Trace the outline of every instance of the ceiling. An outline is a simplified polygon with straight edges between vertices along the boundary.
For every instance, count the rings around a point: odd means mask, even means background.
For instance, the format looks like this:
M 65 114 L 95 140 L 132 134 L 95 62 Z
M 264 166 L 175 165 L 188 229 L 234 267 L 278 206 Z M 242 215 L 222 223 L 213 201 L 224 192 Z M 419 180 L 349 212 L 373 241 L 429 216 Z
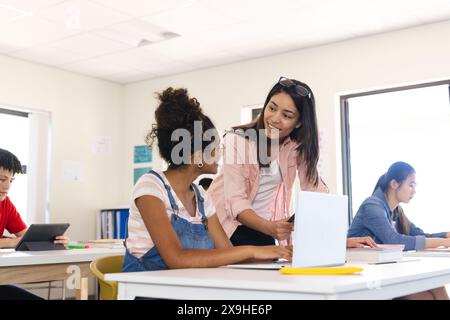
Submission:
M 119 83 L 127 83 L 219 65 L 348 39 L 450 19 L 450 0 L 442 0 L 246 0 L 0 0 L 0 53 L 16 58 L 43 64 Z

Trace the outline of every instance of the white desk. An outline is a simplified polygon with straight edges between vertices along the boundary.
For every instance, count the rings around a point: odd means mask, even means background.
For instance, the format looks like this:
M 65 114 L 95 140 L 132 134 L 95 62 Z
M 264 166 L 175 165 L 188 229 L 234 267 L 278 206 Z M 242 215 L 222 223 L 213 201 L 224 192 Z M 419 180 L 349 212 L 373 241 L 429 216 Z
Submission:
M 406 251 L 408 252 L 404 252 L 404 256 L 407 257 L 435 257 L 446 258 L 450 258 L 450 250 L 449 252 L 441 251 Z
M 58 250 L 50 251 L 39 251 L 31 252 L 21 251 L 17 252 L 12 249 L 0 249 L 0 285 L 53 281 L 56 280 L 65 280 L 71 275 L 68 271 L 68 266 L 78 266 L 80 269 L 80 274 L 81 278 L 80 287 L 76 292 L 77 299 L 87 299 L 88 289 L 88 285 L 87 277 L 90 273 L 89 265 L 91 261 L 106 256 L 124 254 L 124 249 L 92 248 L 87 249 Z
M 240 300 L 251 299 L 257 300 L 266 299 L 389 299 L 443 286 L 450 282 L 450 259 L 440 258 L 422 258 L 418 261 L 378 265 L 351 265 L 363 267 L 364 271 L 358 275 L 322 276 L 303 276 L 285 275 L 273 270 L 255 270 L 226 268 L 186 269 L 146 272 L 107 274 L 104 279 L 119 282 L 119 299 L 133 299 L 137 296 L 172 299 L 195 299 L 206 300 L 217 299 L 221 300 L 234 299 Z

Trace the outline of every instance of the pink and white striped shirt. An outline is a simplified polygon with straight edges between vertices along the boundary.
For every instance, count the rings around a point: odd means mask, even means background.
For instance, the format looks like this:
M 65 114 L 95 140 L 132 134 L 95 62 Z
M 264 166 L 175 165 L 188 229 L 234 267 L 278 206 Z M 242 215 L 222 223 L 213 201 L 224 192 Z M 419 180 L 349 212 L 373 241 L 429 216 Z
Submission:
M 150 235 L 145 225 L 141 215 L 135 203 L 136 199 L 145 195 L 149 195 L 157 197 L 164 203 L 167 214 L 169 218 L 173 212 L 167 193 L 162 182 L 154 174 L 144 174 L 137 182 L 134 189 L 130 206 L 130 214 L 128 222 L 128 236 L 126 243 L 128 249 L 130 253 L 139 258 L 152 248 L 154 244 Z M 179 216 L 187 220 L 191 223 L 202 224 L 201 215 L 197 206 L 195 217 L 192 217 L 172 189 L 172 193 L 179 209 Z M 216 212 L 211 198 L 201 186 L 198 187 L 200 193 L 204 199 L 204 203 L 205 215 L 209 218 Z M 163 173 L 158 171 L 156 172 L 162 177 L 166 184 L 171 185 Z

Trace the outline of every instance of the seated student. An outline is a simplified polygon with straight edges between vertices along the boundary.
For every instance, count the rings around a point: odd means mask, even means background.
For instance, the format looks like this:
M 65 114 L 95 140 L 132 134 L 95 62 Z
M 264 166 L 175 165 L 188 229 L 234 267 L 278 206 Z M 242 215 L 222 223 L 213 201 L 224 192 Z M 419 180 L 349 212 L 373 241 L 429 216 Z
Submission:
M 151 145 L 156 137 L 160 155 L 168 164 L 168 169 L 163 172 L 151 172 L 142 176 L 135 185 L 130 206 L 130 215 L 128 224 L 129 236 L 126 240 L 126 252 L 122 270 L 125 272 L 188 268 L 215 267 L 252 260 L 264 260 L 278 258 L 291 259 L 293 248 L 275 245 L 258 247 L 250 246 L 233 247 L 219 222 L 212 200 L 202 189 L 192 183 L 200 174 L 214 174 L 217 170 L 217 156 L 219 140 L 213 122 L 203 113 L 197 98 L 190 98 L 186 89 L 175 89 L 171 87 L 158 94 L 159 104 L 155 112 L 156 124 L 147 137 L 147 142 Z M 202 131 L 201 137 L 194 136 L 194 127 L 199 124 Z M 216 139 L 206 139 L 205 131 L 216 133 Z M 213 159 L 202 156 L 210 149 Z M 179 133 L 182 137 L 180 141 L 173 141 L 173 137 Z
M 0 234 L 2 238 L 0 238 L 0 248 L 14 248 L 25 233 L 27 227 L 21 218 L 14 205 L 7 195 L 14 179 L 15 173 L 22 173 L 21 163 L 14 154 L 4 149 L 0 149 Z M 0 286 L 0 300 L 9 299 L 25 300 L 32 299 L 39 299 L 39 297 L 33 295 L 22 289 L 12 286 Z M 66 246 L 69 242 L 68 238 L 64 236 L 60 236 L 56 238 L 55 243 L 61 243 Z M 3 235 L 5 229 L 10 233 L 15 235 L 15 238 L 3 238 Z
M 208 191 L 209 187 L 213 180 L 214 179 L 208 178 L 203 178 L 199 181 L 199 185 L 203 187 L 202 188 L 206 191 Z
M 368 198 L 362 203 L 355 216 L 348 232 L 348 237 L 368 236 L 372 237 L 377 243 L 386 244 L 405 244 L 405 250 L 417 250 L 434 247 L 443 246 L 450 247 L 449 232 L 445 232 L 432 234 L 425 233 L 419 228 L 409 221 L 399 203 L 408 203 L 413 197 L 415 193 L 415 171 L 412 166 L 404 162 L 396 162 L 390 166 L 387 172 L 380 177 L 374 189 L 372 196 Z M 407 297 L 412 298 L 426 299 L 430 297 L 436 299 L 449 299 L 443 287 Z

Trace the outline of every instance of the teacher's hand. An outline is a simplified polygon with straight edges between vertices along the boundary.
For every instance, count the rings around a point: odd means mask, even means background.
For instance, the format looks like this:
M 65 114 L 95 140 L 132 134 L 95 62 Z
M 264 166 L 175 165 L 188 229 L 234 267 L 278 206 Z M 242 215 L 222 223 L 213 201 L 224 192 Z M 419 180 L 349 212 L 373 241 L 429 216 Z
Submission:
M 286 221 L 289 219 L 280 219 L 282 220 L 271 221 L 270 231 L 270 235 L 274 238 L 278 240 L 285 240 L 289 239 L 293 230 L 293 223 L 290 223 Z

